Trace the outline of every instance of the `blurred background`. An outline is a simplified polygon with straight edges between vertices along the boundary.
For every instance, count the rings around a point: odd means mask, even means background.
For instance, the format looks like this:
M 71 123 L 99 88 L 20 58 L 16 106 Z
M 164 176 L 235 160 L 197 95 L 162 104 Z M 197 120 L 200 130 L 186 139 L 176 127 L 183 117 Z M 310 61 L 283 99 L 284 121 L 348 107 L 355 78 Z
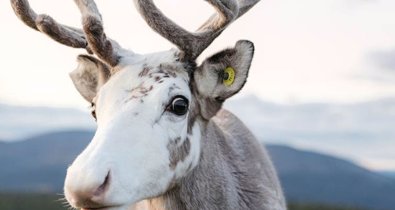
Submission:
M 225 103 L 225 107 L 237 114 L 252 130 L 262 143 L 266 144 L 276 167 L 291 209 L 340 209 L 395 210 L 395 198 L 395 0 L 262 0 L 259 4 L 231 25 L 204 53 L 199 60 L 226 47 L 234 45 L 238 39 L 247 39 L 254 42 L 256 50 L 248 81 L 243 91 Z M 0 64 L 0 200 L 0 209 L 64 209 L 60 201 L 66 168 L 88 143 L 95 131 L 95 123 L 89 112 L 89 106 L 75 90 L 67 74 L 76 67 L 75 57 L 85 51 L 63 46 L 22 24 L 15 16 L 8 1 L 0 1 Z M 150 29 L 138 14 L 131 0 L 96 0 L 102 14 L 107 35 L 116 40 L 123 46 L 138 53 L 147 53 L 169 49 L 173 46 Z M 214 11 L 204 0 L 156 0 L 157 4 L 172 20 L 192 31 L 205 21 Z M 30 0 L 31 6 L 39 13 L 51 14 L 59 23 L 80 27 L 80 14 L 73 1 Z

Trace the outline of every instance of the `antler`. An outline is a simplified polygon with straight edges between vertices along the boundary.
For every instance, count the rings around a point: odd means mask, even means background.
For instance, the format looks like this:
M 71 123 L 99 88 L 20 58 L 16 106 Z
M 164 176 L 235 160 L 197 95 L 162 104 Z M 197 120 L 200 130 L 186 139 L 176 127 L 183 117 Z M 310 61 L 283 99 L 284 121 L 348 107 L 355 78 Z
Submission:
M 102 20 L 101 16 L 98 10 L 96 5 L 93 0 L 75 0 L 75 2 L 79 8 L 82 14 L 82 18 L 83 28 L 88 42 L 91 47 L 93 52 L 101 59 L 107 62 L 111 66 L 115 66 L 119 63 L 120 56 L 118 53 L 120 46 L 116 42 L 111 40 L 107 38 L 104 32 Z
M 53 19 L 49 16 L 42 14 L 38 15 L 31 9 L 29 4 L 27 0 L 11 0 L 11 4 L 13 8 L 15 13 L 25 24 L 34 29 L 38 31 L 42 32 L 46 34 L 51 38 L 60 43 L 71 47 L 78 48 L 87 48 L 87 43 L 85 39 L 84 35 L 82 31 L 71 27 L 59 24 Z
M 106 38 L 103 28 L 101 17 L 94 2 L 90 0 L 75 0 L 83 16 L 83 24 L 84 32 L 80 29 L 75 28 L 57 23 L 54 19 L 47 15 L 42 14 L 38 15 L 32 10 L 27 0 L 11 0 L 11 4 L 16 15 L 28 26 L 47 35 L 54 40 L 64 45 L 76 48 L 85 48 L 90 54 L 94 53 L 102 60 L 111 66 L 116 66 L 119 61 L 119 56 L 118 51 L 120 47 L 115 41 Z
M 184 52 L 185 59 L 195 60 L 222 32 L 229 24 L 241 16 L 256 4 L 260 0 L 207 0 L 217 11 L 217 13 L 210 17 L 208 21 L 203 24 L 195 33 L 192 33 L 179 26 L 165 16 L 155 5 L 152 0 L 135 0 L 136 6 L 143 17 L 151 28 L 176 45 L 177 45 L 180 50 Z

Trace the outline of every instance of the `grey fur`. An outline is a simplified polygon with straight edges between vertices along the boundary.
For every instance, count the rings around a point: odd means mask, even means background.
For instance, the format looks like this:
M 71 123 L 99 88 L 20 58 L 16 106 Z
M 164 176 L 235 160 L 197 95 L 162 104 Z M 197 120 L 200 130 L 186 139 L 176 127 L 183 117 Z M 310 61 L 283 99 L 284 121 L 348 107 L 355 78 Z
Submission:
M 149 95 L 147 94 L 152 91 L 154 87 L 151 85 L 148 87 L 144 85 L 144 81 L 137 86 L 129 90 L 126 91 L 132 95 L 124 102 L 126 103 L 130 101 L 131 100 L 136 99 L 140 99 L 141 104 L 142 103 L 144 102 L 143 98 Z
M 92 102 L 97 93 L 100 88 L 111 76 L 109 68 L 103 63 L 99 60 L 91 56 L 85 55 L 80 55 L 76 58 L 79 64 L 76 70 L 75 70 L 69 74 L 76 88 L 79 92 L 88 102 Z
M 190 147 L 191 147 L 189 138 L 186 138 L 179 147 L 178 144 L 180 140 L 180 138 L 179 137 L 174 140 L 170 141 L 167 147 L 169 151 L 170 157 L 170 168 L 174 170 L 179 162 L 184 160 L 188 155 L 190 151 Z
M 164 194 L 156 198 L 148 200 L 149 209 L 176 210 L 190 210 L 194 209 L 207 210 L 244 210 L 248 209 L 253 210 L 285 210 L 286 206 L 282 191 L 274 168 L 267 153 L 251 133 L 237 117 L 225 110 L 221 110 L 218 114 L 209 121 L 199 120 L 203 129 L 201 143 L 201 158 L 197 166 L 186 176 L 180 180 L 176 181 L 172 188 Z
M 252 58 L 254 49 L 252 43 L 247 41 L 239 41 L 234 48 L 224 50 L 206 59 L 200 67 L 195 72 L 195 76 L 190 85 L 193 93 L 193 100 L 190 106 L 188 125 L 188 133 L 192 135 L 192 128 L 196 123 L 200 124 L 202 134 L 200 159 L 198 165 L 183 178 L 173 181 L 170 189 L 159 197 L 147 200 L 148 209 L 155 210 L 190 210 L 194 209 L 211 210 L 220 210 L 224 209 L 235 210 L 247 209 L 252 210 L 286 210 L 286 204 L 276 172 L 267 153 L 252 134 L 239 119 L 226 110 L 220 110 L 224 100 L 239 91 L 245 83 Z M 235 67 L 237 80 L 233 87 L 224 88 L 219 71 L 227 66 Z M 206 79 L 216 82 L 212 91 L 203 93 L 198 91 L 198 86 L 207 84 L 200 80 Z
M 202 116 L 208 120 L 217 113 L 217 112 L 221 107 L 223 102 L 228 98 L 239 92 L 245 84 L 247 80 L 249 70 L 254 53 L 254 46 L 252 42 L 244 40 L 239 40 L 233 48 L 226 49 L 206 59 L 198 68 L 194 73 L 194 80 L 191 85 L 194 91 L 196 91 L 195 95 L 197 95 L 196 100 L 198 100 Z M 235 71 L 235 78 L 233 83 L 230 87 L 223 84 L 223 70 L 228 67 L 232 67 Z
M 153 69 L 147 66 L 148 65 L 143 65 L 143 70 L 137 75 L 140 77 L 148 76 L 146 75 Z
M 252 134 L 239 119 L 229 112 L 221 109 L 223 101 L 239 91 L 245 83 L 253 56 L 254 48 L 252 43 L 247 41 L 239 41 L 234 48 L 224 50 L 206 59 L 196 71 L 190 85 L 193 95 L 193 99 L 190 105 L 188 124 L 188 133 L 192 135 L 192 128 L 196 123 L 200 124 L 202 134 L 200 159 L 197 166 L 192 169 L 187 175 L 180 179 L 173 181 L 168 191 L 160 196 L 145 201 L 149 210 L 191 210 L 195 209 L 208 210 L 220 210 L 224 209 L 231 210 L 286 210 L 286 204 L 276 172 L 267 153 Z M 228 66 L 234 66 L 236 73 L 236 79 L 233 87 L 223 87 L 220 71 Z M 208 92 L 199 92 L 198 85 L 206 85 L 214 87 Z M 214 81 L 216 83 L 211 85 L 202 80 Z M 186 149 L 178 151 L 179 155 L 183 154 Z

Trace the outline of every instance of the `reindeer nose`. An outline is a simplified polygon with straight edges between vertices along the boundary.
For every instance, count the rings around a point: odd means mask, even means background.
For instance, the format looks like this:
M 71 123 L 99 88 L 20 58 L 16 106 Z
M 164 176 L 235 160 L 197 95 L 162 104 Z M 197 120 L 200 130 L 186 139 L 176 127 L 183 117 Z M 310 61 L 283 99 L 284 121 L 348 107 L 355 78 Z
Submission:
M 101 182 L 90 182 L 82 183 L 84 182 L 78 183 L 78 182 L 71 184 L 66 183 L 65 188 L 65 193 L 67 198 L 72 205 L 77 207 L 86 208 L 97 208 L 102 206 L 104 201 L 105 196 L 110 186 L 111 178 L 110 172 L 109 171 Z M 84 179 L 80 180 L 83 181 Z

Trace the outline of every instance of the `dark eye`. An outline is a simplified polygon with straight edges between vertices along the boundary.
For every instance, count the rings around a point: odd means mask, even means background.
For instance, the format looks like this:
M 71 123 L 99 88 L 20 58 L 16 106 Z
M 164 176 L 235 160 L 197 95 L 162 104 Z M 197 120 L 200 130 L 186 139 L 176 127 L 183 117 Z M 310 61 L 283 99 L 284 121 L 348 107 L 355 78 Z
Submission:
M 185 97 L 181 96 L 176 96 L 169 105 L 167 109 L 169 111 L 172 113 L 177 114 L 175 115 L 181 116 L 186 114 L 188 110 L 188 105 L 189 105 L 188 101 Z

